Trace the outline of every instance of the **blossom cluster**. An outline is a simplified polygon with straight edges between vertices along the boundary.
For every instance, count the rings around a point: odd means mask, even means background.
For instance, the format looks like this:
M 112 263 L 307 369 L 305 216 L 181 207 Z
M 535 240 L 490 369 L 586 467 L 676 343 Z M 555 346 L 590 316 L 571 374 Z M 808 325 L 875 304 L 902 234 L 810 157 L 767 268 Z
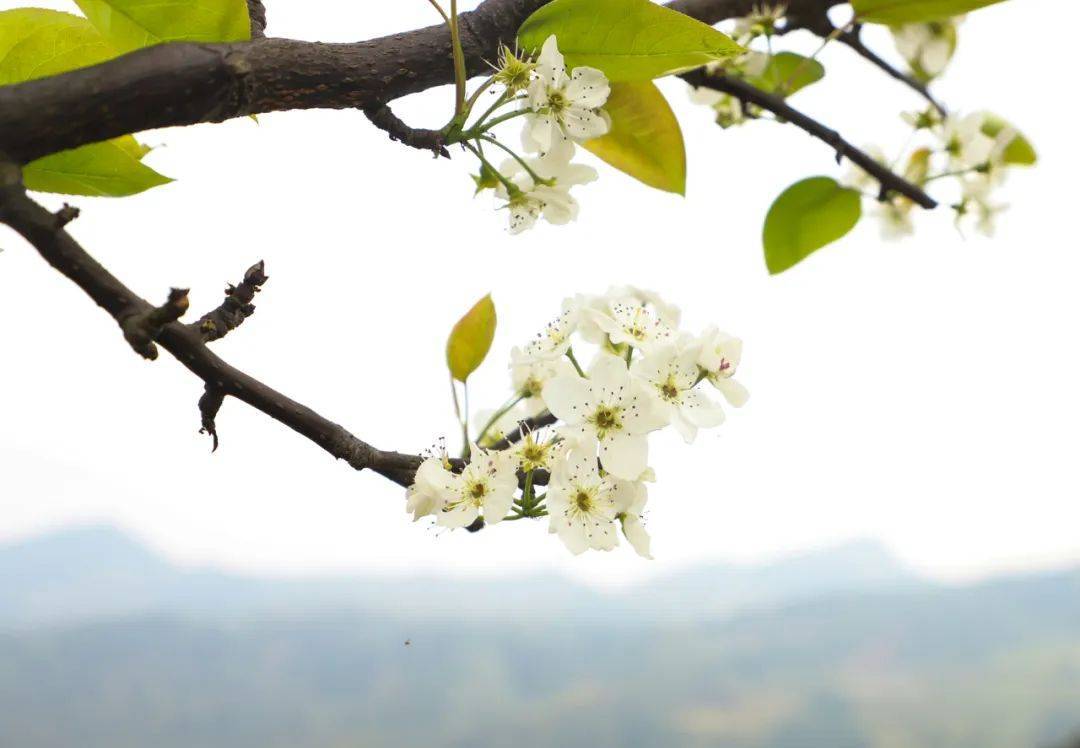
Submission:
M 540 217 L 553 224 L 565 224 L 577 218 L 579 203 L 570 193 L 571 188 L 594 181 L 598 174 L 592 167 L 573 162 L 576 145 L 608 133 L 612 122 L 603 108 L 610 94 L 610 86 L 604 72 L 584 65 L 568 70 L 554 35 L 545 41 L 537 58 L 521 57 L 507 48 L 503 49 L 495 72 L 477 93 L 490 89 L 498 98 L 471 126 L 463 127 L 457 140 L 481 161 L 480 174 L 474 177 L 478 192 L 492 188 L 501 206 L 508 210 L 510 232 L 516 234 L 532 228 Z M 521 137 L 521 155 L 490 133 L 492 127 L 518 117 L 526 118 Z M 496 168 L 487 158 L 484 145 L 504 151 L 510 156 Z M 504 106 L 513 110 L 500 116 L 495 113 Z M 475 94 L 470 100 L 470 108 L 479 98 Z
M 424 460 L 407 492 L 407 510 L 417 519 L 432 515 L 438 525 L 450 528 L 468 527 L 481 518 L 486 525 L 532 517 L 547 517 L 549 528 L 576 555 L 589 549 L 610 550 L 618 545 L 620 532 L 640 556 L 650 557 L 650 540 L 642 520 L 648 498 L 647 483 L 655 481 L 655 473 L 649 466 L 649 436 L 669 426 L 690 444 L 700 429 L 718 426 L 725 420 L 724 409 L 705 389 L 715 389 L 731 407 L 743 406 L 749 393 L 734 377 L 741 360 L 742 341 L 711 327 L 696 336 L 679 330 L 681 311 L 652 292 L 632 287 L 617 287 L 600 296 L 581 295 L 564 300 L 560 313 L 532 341 L 511 351 L 510 374 L 513 395 L 503 407 L 477 419 L 484 424 L 469 448 L 469 461 L 462 467 L 441 450 Z M 578 359 L 586 347 L 592 350 L 588 365 L 583 368 Z M 546 492 L 539 494 L 541 478 L 547 478 Z

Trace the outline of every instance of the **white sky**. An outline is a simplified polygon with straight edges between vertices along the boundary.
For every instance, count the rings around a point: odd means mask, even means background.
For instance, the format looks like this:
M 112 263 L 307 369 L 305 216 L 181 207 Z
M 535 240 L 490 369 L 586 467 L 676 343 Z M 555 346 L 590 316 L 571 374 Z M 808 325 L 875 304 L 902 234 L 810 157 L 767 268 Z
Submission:
M 553 568 L 596 581 L 617 581 L 705 559 L 750 561 L 855 537 L 876 537 L 924 572 L 952 579 L 1080 560 L 1079 390 L 1077 247 L 1071 203 L 1078 163 L 1068 90 L 1050 85 L 1074 67 L 1073 44 L 1080 8 L 1051 0 L 1015 0 L 971 16 L 962 30 L 960 52 L 939 94 L 956 109 L 990 109 L 1014 121 L 1040 149 L 1042 164 L 1011 179 L 1004 196 L 1012 205 L 995 240 L 960 240 L 947 211 L 920 216 L 918 236 L 900 244 L 882 244 L 872 223 L 780 278 L 766 275 L 758 237 L 764 212 L 781 188 L 806 175 L 839 173 L 827 148 L 793 128 L 764 123 L 722 132 L 676 80 L 664 82 L 686 134 L 691 169 L 686 200 L 654 192 L 603 166 L 601 180 L 581 190 L 580 222 L 510 238 L 487 197 L 472 199 L 466 158 L 438 162 L 387 140 L 357 112 L 297 112 L 149 134 L 151 164 L 178 182 L 124 201 L 75 198 L 84 213 L 71 230 L 95 256 L 140 294 L 159 300 L 171 285 L 192 286 L 193 311 L 217 305 L 224 285 L 261 257 L 271 277 L 252 321 L 214 348 L 226 359 L 383 447 L 416 452 L 454 429 L 442 356 L 448 327 L 479 295 L 493 291 L 501 321 L 492 356 L 472 383 L 474 405 L 494 405 L 505 399 L 507 353 L 554 314 L 562 296 L 628 282 L 654 288 L 680 304 L 691 329 L 715 322 L 746 341 L 741 378 L 753 392 L 749 405 L 688 449 L 671 433 L 654 438 L 652 460 L 660 479 L 652 490 L 650 524 L 657 562 L 640 561 L 628 548 L 574 559 L 538 524 L 515 523 L 473 535 L 439 532 L 407 521 L 402 490 L 375 475 L 356 474 L 295 434 L 238 402 L 228 401 L 219 419 L 223 447 L 214 456 L 197 432 L 200 383 L 168 356 L 151 365 L 131 353 L 112 321 L 8 230 L 0 228 L 0 313 L 6 319 L 0 379 L 0 542 L 77 521 L 115 521 L 179 561 L 277 573 L 334 570 L 501 572 Z M 910 93 L 840 48 L 826 51 L 827 80 L 793 100 L 859 143 L 876 142 L 895 151 L 906 137 L 896 113 L 919 104 Z M 366 38 L 432 22 L 428 4 L 269 1 L 270 34 L 331 41 Z M 416 125 L 437 125 L 448 116 L 449 92 L 443 88 L 396 105 Z M 808 52 L 814 41 L 789 39 Z M 871 41 L 892 52 L 880 33 Z

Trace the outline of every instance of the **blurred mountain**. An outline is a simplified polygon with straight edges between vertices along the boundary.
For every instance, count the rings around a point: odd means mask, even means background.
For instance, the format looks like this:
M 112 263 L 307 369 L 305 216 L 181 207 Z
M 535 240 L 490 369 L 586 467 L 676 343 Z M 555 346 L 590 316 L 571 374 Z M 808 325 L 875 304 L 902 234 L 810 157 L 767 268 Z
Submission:
M 1080 731 L 1080 569 L 1019 575 L 963 587 L 920 583 L 873 544 L 859 543 L 762 566 L 691 568 L 617 594 L 601 594 L 553 576 L 524 580 L 346 579 L 258 580 L 174 569 L 119 533 L 98 527 L 29 541 L 0 550 L 0 605 L 9 624 L 0 634 L 0 746 L 18 748 L 317 748 L 426 746 L 433 748 L 643 748 L 655 746 L 747 748 L 1061 748 Z
M 543 620 L 572 616 L 605 620 L 630 614 L 642 619 L 693 620 L 726 616 L 745 609 L 845 592 L 918 586 L 923 584 L 876 543 L 857 542 L 760 566 L 709 566 L 692 568 L 614 593 L 597 591 L 554 575 L 477 580 L 442 577 L 381 576 L 274 578 L 243 577 L 214 571 L 175 568 L 114 527 L 82 527 L 0 547 L 0 626 L 56 625 L 136 614 L 172 614 L 198 618 L 323 611 L 362 610 L 369 614 L 438 618 L 512 618 L 524 615 Z

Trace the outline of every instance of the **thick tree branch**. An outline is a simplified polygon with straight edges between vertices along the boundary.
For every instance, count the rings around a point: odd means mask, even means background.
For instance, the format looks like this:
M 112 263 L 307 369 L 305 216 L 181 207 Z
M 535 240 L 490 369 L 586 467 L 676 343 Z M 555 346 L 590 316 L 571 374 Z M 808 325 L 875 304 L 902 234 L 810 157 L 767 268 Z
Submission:
M 177 306 L 156 308 L 129 289 L 88 254 L 60 224 L 56 217 L 28 197 L 22 184 L 20 170 L 16 165 L 0 162 L 0 221 L 8 225 L 33 245 L 47 262 L 77 285 L 117 321 L 127 333 L 125 322 L 132 319 L 145 320 L 139 329 L 153 333 L 151 342 L 163 347 L 214 391 L 203 410 L 204 425 L 217 414 L 217 397 L 231 396 L 246 403 L 303 435 L 336 458 L 344 460 L 357 470 L 369 469 L 403 485 L 409 485 L 421 457 L 379 450 L 307 407 L 291 399 L 225 362 L 206 346 L 199 331 L 168 318 L 177 311 Z
M 881 187 L 880 199 L 885 200 L 891 192 L 904 196 L 926 209 L 937 208 L 937 202 L 916 185 L 912 184 L 847 141 L 840 134 L 790 106 L 782 99 L 759 89 L 743 80 L 720 74 L 710 74 L 703 70 L 696 70 L 680 76 L 693 86 L 714 89 L 731 95 L 743 102 L 752 104 L 772 113 L 828 144 L 835 150 L 838 160 L 846 157 L 876 179 Z
M 445 24 L 357 43 L 328 44 L 279 39 L 262 39 L 230 44 L 169 44 L 143 49 L 96 66 L 0 88 L 0 152 L 20 164 L 54 152 L 146 129 L 222 121 L 233 117 L 283 110 L 317 108 L 367 108 L 453 81 L 450 40 Z M 463 47 L 469 74 L 483 74 L 503 42 L 512 45 L 521 22 L 549 0 L 485 0 L 473 11 L 462 14 Z M 748 12 L 752 0 L 674 0 L 671 7 L 708 23 Z M 790 8 L 827 8 L 840 0 L 789 0 Z

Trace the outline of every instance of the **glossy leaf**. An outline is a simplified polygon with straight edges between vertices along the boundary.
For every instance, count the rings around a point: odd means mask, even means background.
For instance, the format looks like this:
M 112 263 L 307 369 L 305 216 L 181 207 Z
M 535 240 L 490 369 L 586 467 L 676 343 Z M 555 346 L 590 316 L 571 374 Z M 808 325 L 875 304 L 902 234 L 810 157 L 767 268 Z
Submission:
M 822 80 L 825 74 L 825 68 L 817 61 L 792 52 L 781 52 L 771 57 L 760 75 L 747 77 L 747 81 L 759 88 L 771 93 L 779 93 L 784 96 L 788 96 L 809 85 Z
M 763 235 L 766 264 L 771 274 L 777 274 L 794 266 L 814 252 L 846 235 L 858 222 L 861 216 L 861 195 L 857 191 L 843 187 L 830 177 L 814 177 L 796 183 L 783 192 L 772 205 L 766 218 Z
M 172 181 L 141 162 L 135 153 L 146 153 L 132 136 L 120 138 L 53 154 L 32 162 L 22 169 L 26 189 L 45 192 L 102 197 L 119 197 L 132 195 Z
M 246 40 L 250 38 L 250 19 L 246 0 L 75 0 L 93 25 L 122 53 L 161 43 L 175 41 L 209 42 Z
M 893 25 L 934 21 L 962 14 L 1001 2 L 1004 0 L 850 0 L 854 10 L 860 21 Z
M 1035 148 L 1027 138 L 1003 119 L 987 112 L 984 116 L 984 122 L 982 128 L 983 133 L 992 138 L 997 138 L 1004 130 L 1009 129 L 1015 134 L 1002 153 L 1002 158 L 1006 164 L 1024 166 L 1030 166 L 1037 163 L 1038 157 Z
M 20 9 L 0 13 L 0 84 L 17 83 L 103 62 L 116 56 L 117 52 L 87 20 L 71 14 L 42 9 Z M 87 145 L 73 150 L 52 154 L 27 164 L 23 170 L 24 182 L 29 190 L 93 196 L 127 196 L 172 181 L 140 162 L 149 149 L 129 135 L 105 142 Z
M 490 349 L 497 325 L 497 319 L 495 307 L 489 294 L 478 301 L 454 326 L 448 339 L 446 350 L 447 364 L 453 379 L 463 382 L 482 364 Z
M 686 158 L 684 142 L 679 123 L 664 96 L 651 81 L 616 83 L 612 85 L 611 94 L 605 106 L 613 124 L 608 135 L 586 141 L 584 147 L 609 164 L 651 187 L 670 192 L 685 194 L 686 172 Z
M 642 81 L 699 67 L 713 61 L 729 59 L 745 50 L 720 31 L 680 13 L 646 0 L 555 0 L 540 8 L 524 22 L 519 31 L 519 44 L 525 50 L 536 53 L 550 35 L 555 35 L 568 67 L 589 66 L 602 70 L 611 81 Z

